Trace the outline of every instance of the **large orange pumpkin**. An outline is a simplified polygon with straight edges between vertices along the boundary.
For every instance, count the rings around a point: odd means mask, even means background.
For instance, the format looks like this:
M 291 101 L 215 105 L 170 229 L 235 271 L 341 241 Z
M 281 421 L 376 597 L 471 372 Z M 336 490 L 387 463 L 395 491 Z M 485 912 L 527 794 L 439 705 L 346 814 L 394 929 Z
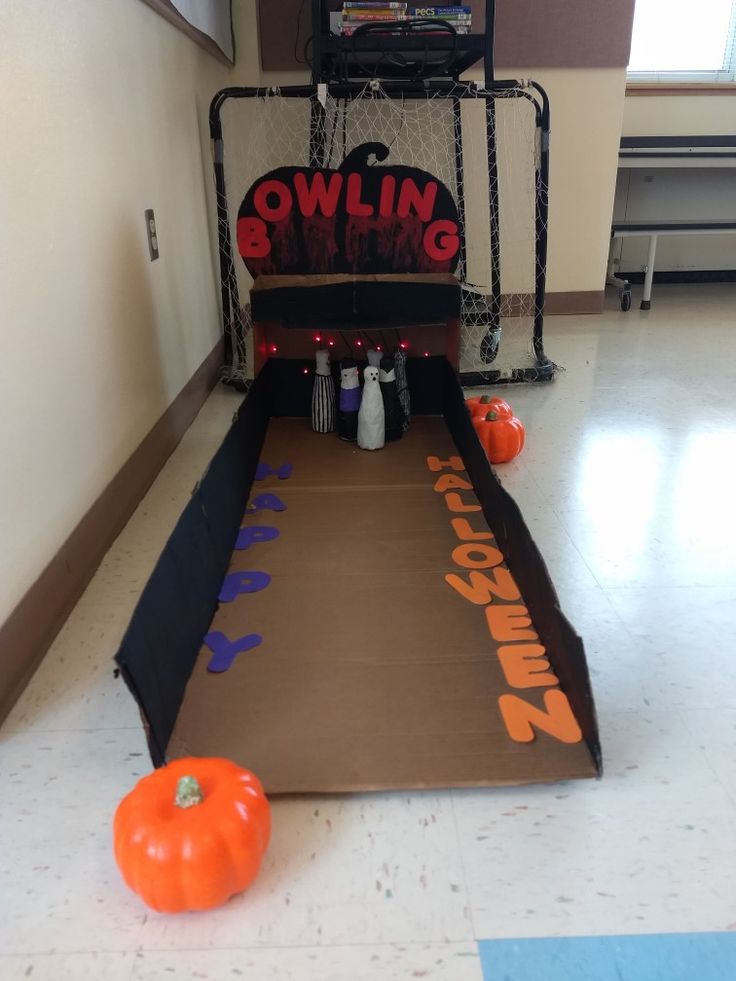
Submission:
M 525 439 L 525 429 L 519 418 L 500 415 L 494 409 L 484 416 L 472 420 L 480 441 L 490 462 L 496 464 L 507 462 L 517 456 L 523 448 Z
M 143 778 L 118 806 L 114 820 L 114 849 L 116 860 L 125 881 L 150 907 L 161 912 L 177 912 L 209 909 L 220 905 L 249 885 L 257 875 L 270 835 L 270 808 L 259 781 L 252 773 L 225 759 L 209 758 L 185 758 L 175 761 Z

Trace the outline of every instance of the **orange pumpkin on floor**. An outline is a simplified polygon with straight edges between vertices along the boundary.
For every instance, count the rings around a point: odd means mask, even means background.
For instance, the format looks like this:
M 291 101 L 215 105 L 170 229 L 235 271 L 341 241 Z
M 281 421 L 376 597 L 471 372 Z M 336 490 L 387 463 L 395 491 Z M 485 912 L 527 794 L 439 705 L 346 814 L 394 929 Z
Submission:
M 179 912 L 211 909 L 222 904 L 249 885 L 255 878 L 270 837 L 270 808 L 258 778 L 229 760 L 213 758 L 184 758 L 175 761 L 143 778 L 118 806 L 114 819 L 114 849 L 116 861 L 127 884 L 147 905 L 160 912 Z
M 521 421 L 514 416 L 501 416 L 495 409 L 486 413 L 485 417 L 476 418 L 473 423 L 482 446 L 490 462 L 496 464 L 507 462 L 516 457 L 523 449 L 525 438 L 525 430 Z
M 466 405 L 473 421 L 479 418 L 484 418 L 489 411 L 494 411 L 501 417 L 513 417 L 513 411 L 509 403 L 502 399 L 495 396 L 484 395 L 482 396 L 475 396 L 466 400 Z

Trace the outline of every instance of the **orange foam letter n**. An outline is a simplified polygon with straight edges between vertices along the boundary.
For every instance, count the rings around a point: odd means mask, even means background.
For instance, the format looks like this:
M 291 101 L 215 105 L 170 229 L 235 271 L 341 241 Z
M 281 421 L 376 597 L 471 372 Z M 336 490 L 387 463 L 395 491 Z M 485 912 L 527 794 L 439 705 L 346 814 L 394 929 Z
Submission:
M 574 745 L 582 740 L 582 733 L 565 694 L 558 689 L 546 691 L 544 695 L 545 710 L 538 709 L 517 695 L 506 694 L 499 697 L 499 707 L 508 733 L 512 740 L 523 743 L 532 742 L 536 737 L 534 726 L 561 742 Z

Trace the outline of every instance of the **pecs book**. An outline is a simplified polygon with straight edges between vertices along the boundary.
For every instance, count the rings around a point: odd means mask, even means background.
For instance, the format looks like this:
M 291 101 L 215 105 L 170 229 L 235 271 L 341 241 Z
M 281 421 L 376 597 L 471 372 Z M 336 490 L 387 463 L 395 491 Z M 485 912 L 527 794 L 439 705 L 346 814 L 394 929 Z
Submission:
M 429 18 L 454 19 L 461 16 L 470 18 L 473 9 L 469 6 L 418 6 L 409 8 L 410 17 L 419 18 L 425 17 Z

